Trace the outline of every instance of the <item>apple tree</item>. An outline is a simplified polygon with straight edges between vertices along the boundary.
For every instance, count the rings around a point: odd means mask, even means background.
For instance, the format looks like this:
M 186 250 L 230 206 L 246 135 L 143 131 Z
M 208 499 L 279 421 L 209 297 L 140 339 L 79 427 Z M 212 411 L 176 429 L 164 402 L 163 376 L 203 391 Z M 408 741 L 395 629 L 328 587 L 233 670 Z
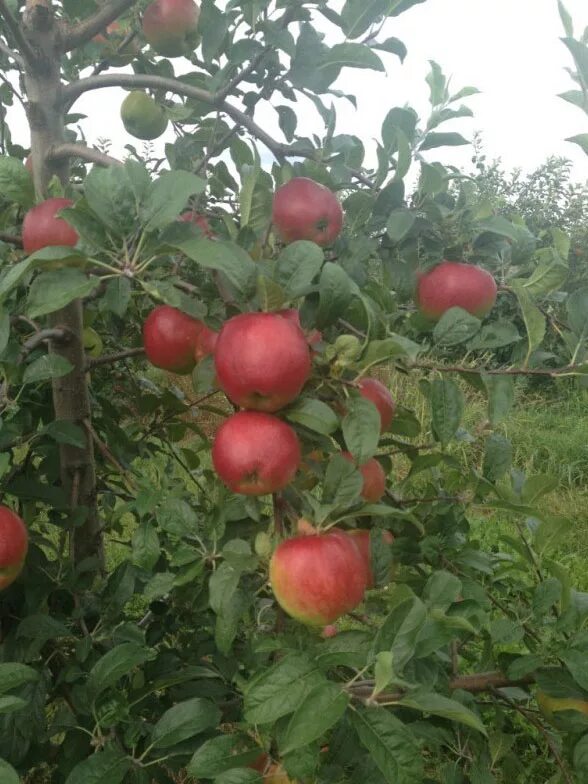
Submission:
M 0 371 L 0 779 L 3 784 L 141 784 L 200 781 L 228 784 L 366 781 L 393 784 L 588 781 L 588 595 L 573 586 L 557 546 L 575 522 L 549 512 L 542 499 L 558 485 L 552 477 L 519 471 L 503 423 L 514 402 L 519 377 L 580 378 L 588 369 L 588 289 L 565 290 L 569 238 L 560 230 L 539 242 L 520 218 L 498 215 L 462 172 L 435 159 L 442 148 L 468 143 L 444 123 L 469 117 L 474 88 L 452 89 L 439 64 L 431 63 L 429 117 L 391 103 L 377 137 L 373 162 L 359 137 L 337 131 L 337 106 L 357 99 L 344 91 L 346 68 L 383 71 L 390 58 L 405 59 L 405 44 L 385 32 L 420 0 L 317 2 L 137 0 L 0 0 Z M 75 102 L 102 87 L 120 87 L 121 118 L 129 137 L 125 162 L 83 142 Z M 22 101 L 30 128 L 30 149 L 12 135 L 5 108 Z M 411 400 L 393 400 L 386 382 L 397 373 L 415 380 Z M 463 414 L 470 399 L 486 398 L 488 416 L 467 431 Z M 583 90 L 588 82 L 588 48 L 579 40 L 572 45 Z M 162 159 L 141 142 L 158 138 L 170 124 L 176 132 Z M 487 539 L 498 516 L 509 519 L 509 534 Z M 111 106 L 109 116 L 92 118 L 107 134 L 120 109 Z M 302 107 L 315 113 L 311 131 L 301 130 Z

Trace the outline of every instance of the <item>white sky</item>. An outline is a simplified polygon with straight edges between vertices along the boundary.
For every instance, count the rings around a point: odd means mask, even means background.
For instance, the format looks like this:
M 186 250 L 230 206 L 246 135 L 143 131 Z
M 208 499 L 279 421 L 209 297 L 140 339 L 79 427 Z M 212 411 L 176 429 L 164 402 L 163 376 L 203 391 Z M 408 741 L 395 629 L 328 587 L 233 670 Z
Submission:
M 575 87 L 564 68 L 572 65 L 571 57 L 559 39 L 563 34 L 555 0 L 429 0 L 397 18 L 388 20 L 381 37 L 396 36 L 407 45 L 408 55 L 403 66 L 394 55 L 384 55 L 386 74 L 365 70 L 345 69 L 335 86 L 357 95 L 359 104 L 357 113 L 346 101 L 338 102 L 338 131 L 357 134 L 369 147 L 369 140 L 379 136 L 382 121 L 391 106 L 409 103 L 425 118 L 428 110 L 428 87 L 424 81 L 430 58 L 437 61 L 456 89 L 469 85 L 477 86 L 483 93 L 466 100 L 474 112 L 474 120 L 456 120 L 441 129 L 458 130 L 469 139 L 475 130 L 481 131 L 488 157 L 501 157 L 507 168 L 520 167 L 529 170 L 541 164 L 549 154 L 563 155 L 573 160 L 575 179 L 588 180 L 588 157 L 577 146 L 563 141 L 566 137 L 588 132 L 588 118 L 578 109 L 558 98 L 556 94 Z M 74 110 L 89 114 L 82 126 L 90 144 L 100 137 L 110 137 L 113 142 L 112 154 L 121 154 L 125 143 L 137 141 L 126 136 L 117 112 L 125 94 L 117 88 L 88 93 L 77 102 Z M 432 150 L 428 159 L 469 166 L 471 148 Z M 588 24 L 588 0 L 565 0 L 578 31 Z M 300 103 L 299 129 L 305 133 L 317 128 L 314 110 Z M 20 138 L 26 138 L 26 124 L 18 108 L 10 112 Z M 274 110 L 268 109 L 259 116 L 269 131 L 277 127 Z M 169 133 L 156 143 L 158 147 L 173 136 Z

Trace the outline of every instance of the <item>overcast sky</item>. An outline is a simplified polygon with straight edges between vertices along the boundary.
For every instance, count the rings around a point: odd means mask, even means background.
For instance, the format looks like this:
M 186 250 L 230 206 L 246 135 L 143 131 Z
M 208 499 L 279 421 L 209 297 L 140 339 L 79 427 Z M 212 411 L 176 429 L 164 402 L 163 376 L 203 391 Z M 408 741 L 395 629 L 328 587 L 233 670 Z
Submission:
M 574 160 L 574 176 L 580 180 L 588 179 L 588 157 L 576 146 L 564 141 L 565 137 L 588 132 L 588 118 L 578 109 L 557 98 L 557 94 L 574 87 L 564 68 L 571 65 L 571 57 L 559 39 L 563 34 L 555 0 L 427 0 L 399 17 L 387 21 L 382 37 L 395 36 L 403 40 L 409 51 L 403 66 L 393 55 L 385 55 L 386 74 L 345 68 L 335 86 L 355 94 L 360 102 L 357 113 L 344 101 L 338 103 L 338 130 L 359 135 L 369 147 L 369 140 L 379 135 L 382 120 L 391 106 L 409 103 L 424 117 L 428 110 L 428 87 L 425 82 L 429 59 L 438 61 L 456 89 L 466 85 L 477 86 L 483 93 L 467 100 L 475 115 L 473 120 L 458 120 L 443 127 L 471 138 L 475 130 L 481 131 L 488 157 L 501 157 L 508 168 L 520 166 L 529 171 L 551 154 L 563 155 Z M 105 136 L 113 140 L 113 154 L 121 154 L 125 143 L 136 141 L 126 135 L 119 119 L 118 108 L 126 93 L 117 88 L 88 93 L 77 102 L 75 110 L 87 113 L 90 119 L 82 123 L 89 142 Z M 429 158 L 468 166 L 472 150 L 460 148 L 430 151 Z M 565 0 L 579 31 L 588 25 L 588 0 Z M 300 105 L 300 130 L 310 131 L 316 121 L 314 110 Z M 274 111 L 268 108 L 261 116 L 266 126 L 277 128 Z M 18 124 L 21 138 L 26 133 L 24 119 L 17 109 L 11 114 Z M 111 124 L 105 124 L 105 118 L 112 118 Z

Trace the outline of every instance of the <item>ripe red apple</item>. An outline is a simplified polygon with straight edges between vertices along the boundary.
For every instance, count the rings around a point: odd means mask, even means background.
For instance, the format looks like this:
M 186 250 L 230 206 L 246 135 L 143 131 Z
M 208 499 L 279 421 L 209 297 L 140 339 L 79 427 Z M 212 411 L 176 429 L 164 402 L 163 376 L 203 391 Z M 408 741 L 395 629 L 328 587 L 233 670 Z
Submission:
M 311 329 L 305 332 L 302 328 L 300 320 L 300 315 L 298 309 L 285 309 L 275 312 L 290 321 L 301 329 L 305 335 L 308 344 L 311 351 L 311 356 L 316 354 L 314 346 L 322 341 L 322 333 L 316 329 Z
M 327 188 L 309 178 L 295 177 L 279 188 L 274 195 L 273 202 L 272 220 L 283 241 L 289 243 L 298 240 L 310 240 L 321 246 L 331 245 L 339 234 L 343 224 L 343 211 L 337 197 Z
M 273 592 L 280 606 L 292 617 L 307 625 L 323 627 L 332 623 L 342 615 L 352 610 L 362 601 L 367 583 L 367 571 L 362 556 L 351 538 L 343 531 L 334 530 L 324 534 L 297 536 L 282 542 L 276 549 L 270 562 L 270 580 Z
M 188 210 L 181 214 L 179 220 L 183 222 L 192 223 L 200 228 L 204 236 L 210 239 L 214 237 L 215 235 L 210 226 L 208 218 L 205 215 Z
M 372 458 L 358 468 L 363 478 L 363 485 L 361 495 L 367 503 L 377 503 L 384 495 L 386 488 L 386 475 L 380 463 L 374 458 Z M 348 452 L 342 452 L 343 456 L 351 462 L 355 462 L 353 456 Z
M 213 465 L 219 477 L 233 492 L 249 495 L 263 495 L 279 491 L 292 481 L 300 465 L 301 453 L 299 440 L 294 430 L 286 423 L 272 415 L 256 411 L 240 411 L 228 418 L 217 431 L 212 450 Z
M 173 307 L 166 305 L 155 307 L 143 324 L 143 340 L 147 359 L 155 366 L 179 374 L 185 374 L 191 372 L 197 361 L 200 336 L 203 328 L 208 329 L 202 322 Z
M 370 535 L 370 531 L 366 529 L 356 529 L 348 532 L 359 551 L 364 561 L 367 571 L 368 577 L 367 588 L 374 588 L 374 579 L 371 564 Z M 383 542 L 388 545 L 392 544 L 394 537 L 389 531 L 382 531 L 381 534 Z
M 376 379 L 372 378 L 363 378 L 359 383 L 359 387 L 360 395 L 374 403 L 379 412 L 381 421 L 381 432 L 387 431 L 391 424 L 395 410 L 395 403 L 389 391 L 383 383 Z
M 299 395 L 311 372 L 311 362 L 307 343 L 301 329 L 278 313 L 245 313 L 234 317 L 226 322 L 220 332 L 215 351 L 215 364 L 219 385 L 232 402 L 244 408 L 273 412 L 285 406 Z
M 146 9 L 143 16 L 142 25 L 145 38 L 155 51 L 166 57 L 175 57 L 187 54 L 194 48 L 194 39 L 200 14 L 199 6 L 192 0 L 155 0 Z
M 24 217 L 22 232 L 22 239 L 25 252 L 29 254 L 49 246 L 75 246 L 80 238 L 77 232 L 62 218 L 58 217 L 59 210 L 70 206 L 74 203 L 69 199 L 55 197 L 44 201 L 29 210 Z
M 478 266 L 457 262 L 444 261 L 429 271 L 419 276 L 416 293 L 416 303 L 422 315 L 431 320 L 438 321 L 446 311 L 453 307 L 459 307 L 480 318 L 485 317 L 492 309 L 496 301 L 497 291 L 496 282 L 490 273 Z
M 0 590 L 9 586 L 19 575 L 23 567 L 28 548 L 28 534 L 27 529 L 22 519 L 6 506 L 0 506 Z

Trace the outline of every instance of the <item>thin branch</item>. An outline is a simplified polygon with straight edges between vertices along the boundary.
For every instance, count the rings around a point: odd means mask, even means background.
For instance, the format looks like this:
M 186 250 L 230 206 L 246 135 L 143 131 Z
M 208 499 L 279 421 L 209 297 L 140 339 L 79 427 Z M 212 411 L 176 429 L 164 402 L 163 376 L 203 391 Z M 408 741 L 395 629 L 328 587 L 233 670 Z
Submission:
M 26 356 L 43 343 L 50 340 L 60 343 L 67 343 L 71 338 L 71 333 L 68 329 L 62 328 L 48 328 L 37 332 L 23 343 L 18 362 L 22 362 Z
M 109 2 L 105 3 L 101 9 L 92 16 L 73 26 L 68 30 L 64 37 L 63 46 L 63 51 L 66 52 L 76 48 L 91 40 L 96 35 L 106 28 L 109 24 L 117 19 L 127 10 L 135 4 L 138 0 L 112 0 Z
M 106 461 L 110 463 L 121 475 L 129 491 L 134 492 L 136 488 L 134 481 L 127 470 L 124 468 L 100 438 L 91 423 L 89 419 L 84 419 L 83 424 L 89 435 L 93 440 L 96 446 Z
M 98 150 L 79 143 L 62 143 L 51 148 L 47 155 L 47 160 L 59 160 L 65 158 L 78 158 L 104 167 L 108 167 L 118 165 L 122 165 L 122 162 Z
M 37 59 L 35 51 L 25 36 L 19 21 L 15 18 L 8 7 L 6 0 L 0 0 L 0 16 L 5 20 L 6 26 L 20 51 L 20 55 L 24 62 L 31 64 L 35 63 Z
M 18 236 L 2 233 L 0 231 L 0 241 L 10 244 L 12 244 L 21 249 L 23 245 L 21 236 Z
M 18 53 L 14 51 L 0 40 L 0 53 L 13 60 L 20 68 L 24 67 L 24 62 L 22 57 Z
M 550 369 L 506 368 L 497 369 L 481 368 L 475 368 L 463 366 L 439 366 L 432 363 L 422 362 L 411 362 L 409 366 L 410 370 L 416 368 L 437 371 L 443 373 L 474 373 L 488 375 L 534 376 L 544 376 L 553 377 L 569 375 L 573 375 L 578 373 L 578 367 L 574 365 L 570 365 L 563 367 Z
M 216 145 L 212 146 L 198 163 L 193 170 L 193 174 L 199 174 L 206 166 L 212 157 L 214 157 L 219 151 L 223 149 L 227 142 L 240 131 L 240 125 L 236 125 L 222 137 Z
M 216 94 L 203 89 L 180 81 L 176 79 L 144 74 L 125 74 L 118 73 L 92 76 L 70 83 L 62 91 L 64 102 L 68 108 L 80 96 L 86 92 L 93 90 L 111 87 L 120 87 L 132 89 L 137 88 L 147 88 L 160 89 L 212 104 L 217 100 Z
M 97 367 L 113 363 L 132 357 L 143 355 L 145 351 L 143 347 L 138 347 L 119 352 L 111 355 L 106 355 L 89 361 L 86 366 L 86 370 L 90 371 Z
M 130 30 L 125 37 L 116 48 L 115 54 L 120 54 L 124 49 L 127 46 L 133 41 L 137 34 L 135 30 Z M 91 75 L 98 75 L 103 71 L 108 69 L 110 65 L 110 58 L 103 58 L 94 68 Z

